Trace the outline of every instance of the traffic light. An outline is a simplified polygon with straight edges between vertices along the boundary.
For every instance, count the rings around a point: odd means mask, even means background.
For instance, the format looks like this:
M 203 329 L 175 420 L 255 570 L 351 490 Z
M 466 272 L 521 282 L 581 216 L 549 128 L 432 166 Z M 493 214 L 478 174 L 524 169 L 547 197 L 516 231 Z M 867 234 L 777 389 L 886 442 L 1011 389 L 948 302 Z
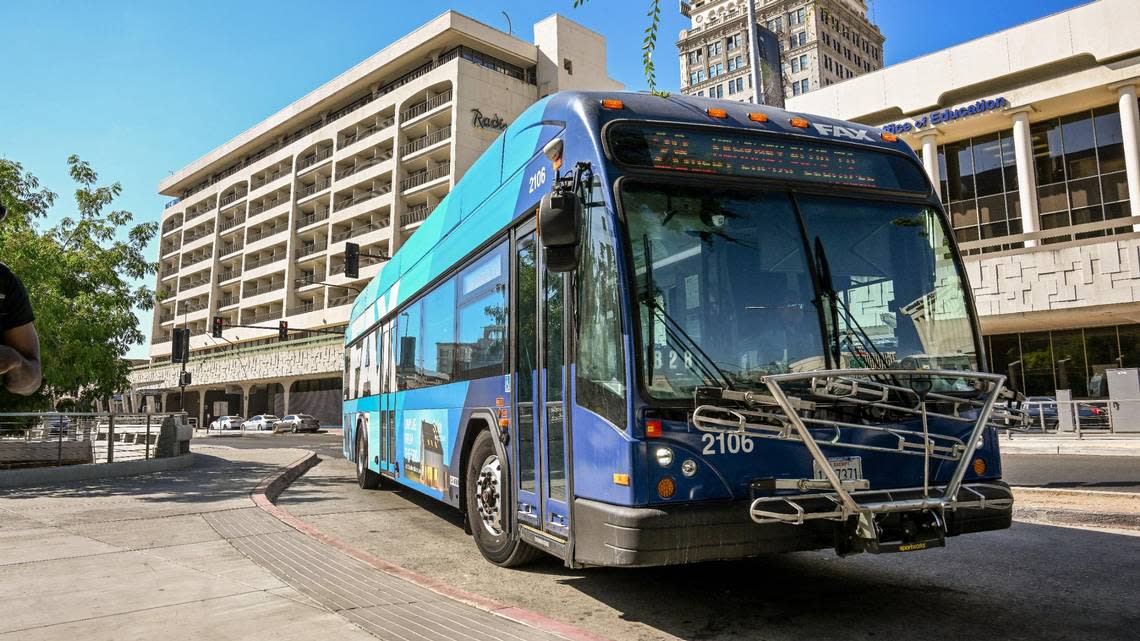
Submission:
M 357 243 L 347 242 L 345 246 L 345 275 L 349 278 L 359 278 L 360 247 Z
M 188 362 L 190 335 L 190 330 L 187 328 L 174 328 L 172 332 L 172 345 L 171 362 L 180 363 Z
M 212 334 L 213 338 L 222 338 L 223 328 L 224 330 L 225 319 L 220 316 L 213 317 Z
M 282 319 L 279 323 L 278 333 L 279 341 L 286 341 L 288 338 L 288 322 Z
M 179 386 L 183 387 L 191 385 L 191 372 L 183 371 L 179 373 Z

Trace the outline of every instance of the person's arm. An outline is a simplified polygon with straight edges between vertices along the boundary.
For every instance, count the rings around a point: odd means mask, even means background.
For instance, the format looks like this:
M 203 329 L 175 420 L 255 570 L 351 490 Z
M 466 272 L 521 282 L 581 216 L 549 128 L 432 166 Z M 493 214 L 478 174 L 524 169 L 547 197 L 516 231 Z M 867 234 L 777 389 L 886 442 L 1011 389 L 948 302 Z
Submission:
M 32 323 L 27 323 L 4 331 L 0 339 L 0 373 L 3 377 L 5 387 L 12 393 L 23 395 L 30 395 L 40 387 L 42 377 L 41 372 L 38 336 Z

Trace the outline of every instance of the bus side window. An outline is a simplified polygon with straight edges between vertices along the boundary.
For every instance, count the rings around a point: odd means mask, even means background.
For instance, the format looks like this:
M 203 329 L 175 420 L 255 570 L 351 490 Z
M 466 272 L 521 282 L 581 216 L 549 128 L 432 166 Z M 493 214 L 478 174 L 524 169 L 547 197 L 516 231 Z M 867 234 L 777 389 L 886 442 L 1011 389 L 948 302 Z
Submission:
M 619 301 L 620 278 L 616 260 L 616 244 L 611 217 L 606 210 L 600 186 L 596 183 L 591 187 L 584 212 L 585 226 L 581 267 L 577 270 L 579 335 L 577 341 L 576 402 L 608 419 L 620 428 L 624 428 L 626 420 L 624 350 Z

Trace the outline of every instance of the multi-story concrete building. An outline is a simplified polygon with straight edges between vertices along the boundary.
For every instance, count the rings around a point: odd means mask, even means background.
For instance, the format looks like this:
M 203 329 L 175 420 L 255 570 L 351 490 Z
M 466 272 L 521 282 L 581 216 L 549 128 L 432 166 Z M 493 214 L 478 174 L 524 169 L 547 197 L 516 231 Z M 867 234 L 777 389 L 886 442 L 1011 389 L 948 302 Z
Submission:
M 342 354 L 337 337 L 292 335 L 290 342 L 278 344 L 276 325 L 284 319 L 292 330 L 343 327 L 356 291 L 378 273 L 383 261 L 363 259 L 359 279 L 345 277 L 345 243 L 354 241 L 366 255 L 391 255 L 414 233 L 469 166 L 517 114 L 542 96 L 564 89 L 620 89 L 606 74 L 604 38 L 556 14 L 534 25 L 533 44 L 449 10 L 162 181 L 159 192 L 174 197 L 162 215 L 157 284 L 160 300 L 154 311 L 150 365 L 134 369 L 128 404 L 136 406 L 147 389 L 167 409 L 182 407 L 201 420 L 222 412 L 242 414 L 304 412 L 335 420 L 339 413 Z M 191 329 L 191 382 L 183 405 L 175 389 L 179 367 L 170 363 L 172 328 Z M 211 337 L 210 326 L 216 315 L 228 324 L 264 327 L 225 329 L 222 340 Z
M 896 132 L 919 152 L 949 214 L 966 263 L 993 372 L 1012 373 L 1016 383 L 1032 394 L 1052 394 L 1055 389 L 1070 389 L 1075 397 L 1104 397 L 1106 368 L 1140 367 L 1140 161 L 1140 34 L 1140 4 L 1132 0 L 1100 0 L 862 76 L 841 85 L 789 99 L 789 110 L 848 119 Z
M 800 95 L 881 68 L 884 38 L 875 25 L 868 20 L 865 0 L 754 0 L 757 24 L 772 33 L 779 41 L 781 85 L 785 96 Z M 688 6 L 692 27 L 681 31 L 677 45 L 680 58 L 681 93 L 750 102 L 753 96 L 747 11 L 747 0 L 697 0 Z M 774 63 L 771 69 L 763 69 L 766 76 L 774 72 Z

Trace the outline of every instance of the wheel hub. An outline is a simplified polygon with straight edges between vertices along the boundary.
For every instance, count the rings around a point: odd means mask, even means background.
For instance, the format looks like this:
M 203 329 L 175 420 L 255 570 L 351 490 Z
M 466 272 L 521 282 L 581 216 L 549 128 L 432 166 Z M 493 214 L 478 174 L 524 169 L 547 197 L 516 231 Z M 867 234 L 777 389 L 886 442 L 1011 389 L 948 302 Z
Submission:
M 501 465 L 497 456 L 491 454 L 484 462 L 476 479 L 475 496 L 477 510 L 485 530 L 494 536 L 498 536 L 503 533 L 502 514 L 502 507 L 501 503 L 502 495 Z

